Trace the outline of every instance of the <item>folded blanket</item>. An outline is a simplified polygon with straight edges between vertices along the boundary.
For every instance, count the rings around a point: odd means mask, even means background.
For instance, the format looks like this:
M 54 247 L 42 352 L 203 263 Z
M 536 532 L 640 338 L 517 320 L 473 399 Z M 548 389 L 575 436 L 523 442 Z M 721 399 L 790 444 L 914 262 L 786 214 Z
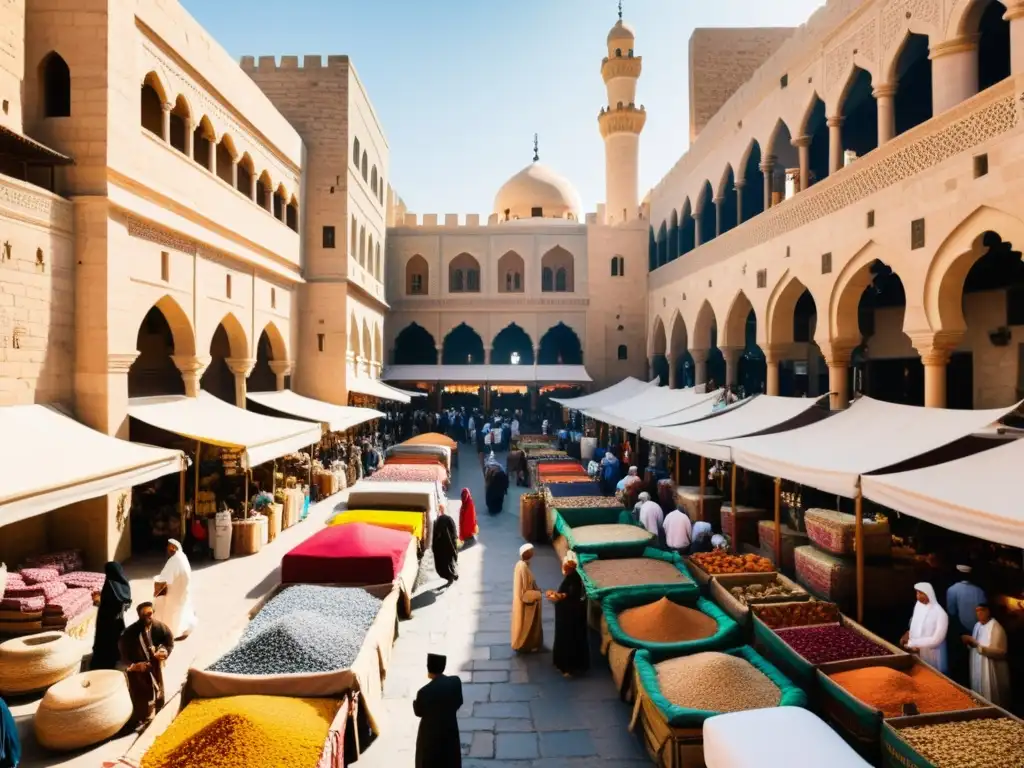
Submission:
M 41 596 L 23 597 L 13 597 L 7 596 L 0 600 L 0 610 L 9 611 L 15 611 L 23 613 L 30 613 L 42 611 L 45 605 L 45 598 Z
M 62 574 L 82 570 L 84 563 L 82 550 L 75 549 L 73 550 L 65 550 L 26 559 L 25 564 L 21 567 L 26 568 L 54 567 Z
M 49 567 L 40 567 L 38 568 L 25 568 L 20 571 L 20 575 L 26 584 L 34 584 L 48 582 L 58 580 L 60 573 L 57 568 Z
M 58 615 L 70 619 L 92 606 L 92 592 L 87 589 L 71 589 L 58 596 L 47 600 L 44 610 L 44 616 Z
M 60 580 L 71 588 L 82 588 L 89 589 L 93 591 L 100 591 L 104 585 L 105 579 L 105 574 L 92 572 L 80 571 L 67 573 L 59 577 Z
M 5 590 L 4 597 L 31 597 L 40 596 L 50 599 L 54 598 L 68 591 L 68 586 L 62 582 L 58 581 L 53 581 L 29 585 L 15 586 L 13 587 L 9 584 Z

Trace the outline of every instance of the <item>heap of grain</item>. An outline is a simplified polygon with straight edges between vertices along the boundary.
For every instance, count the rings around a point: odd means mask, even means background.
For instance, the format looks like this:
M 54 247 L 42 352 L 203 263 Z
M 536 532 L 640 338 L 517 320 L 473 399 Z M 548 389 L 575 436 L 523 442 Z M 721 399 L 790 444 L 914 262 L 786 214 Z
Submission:
M 897 717 L 902 715 L 904 705 L 915 704 L 920 714 L 927 714 L 976 708 L 980 705 L 965 692 L 924 665 L 915 664 L 907 673 L 884 666 L 872 666 L 830 674 L 833 681 L 857 699 L 870 706 L 883 712 L 886 717 Z
M 584 571 L 595 587 L 599 588 L 653 584 L 665 584 L 686 583 L 690 580 L 672 563 L 653 558 L 637 557 L 589 561 L 584 567 Z
M 1024 724 L 1008 717 L 999 717 L 911 727 L 898 730 L 900 736 L 923 757 L 941 768 L 1007 768 L 1011 766 L 1024 766 Z
M 703 639 L 713 636 L 718 630 L 717 622 L 709 616 L 697 610 L 678 604 L 665 597 L 655 602 L 627 609 L 618 614 L 617 618 L 622 631 L 632 638 L 646 642 L 673 643 L 685 642 Z
M 645 529 L 634 525 L 618 524 L 595 524 L 576 527 L 572 528 L 572 536 L 577 544 L 618 543 L 645 541 L 652 538 L 652 534 Z
M 353 663 L 361 648 L 367 632 L 375 620 L 382 601 L 359 588 L 344 588 L 298 585 L 284 590 L 262 609 L 246 628 L 237 646 L 211 665 L 210 671 L 243 675 L 270 675 L 324 673 L 347 668 Z
M 721 713 L 778 706 L 781 699 L 781 691 L 770 679 L 743 658 L 717 652 L 705 652 L 661 662 L 655 665 L 660 691 L 667 700 L 678 707 Z
M 329 699 L 296 699 L 283 697 L 250 695 L 196 700 L 182 710 L 164 733 L 159 736 L 142 758 L 141 768 L 250 768 L 254 766 L 287 766 L 291 768 L 317 768 L 332 721 L 340 708 L 340 701 Z

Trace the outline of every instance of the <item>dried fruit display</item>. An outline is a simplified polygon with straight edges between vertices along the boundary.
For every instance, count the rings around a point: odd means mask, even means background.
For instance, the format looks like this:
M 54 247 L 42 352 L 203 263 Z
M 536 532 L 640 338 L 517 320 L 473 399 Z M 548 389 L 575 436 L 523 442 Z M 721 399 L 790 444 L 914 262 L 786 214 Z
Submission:
M 768 584 L 751 584 L 729 588 L 729 593 L 744 605 L 775 598 L 795 597 L 807 593 L 795 585 L 790 586 L 776 579 L 776 580 Z
M 774 566 L 769 559 L 756 554 L 732 555 L 720 549 L 710 552 L 691 555 L 691 561 L 709 574 L 762 573 L 774 572 Z
M 1001 768 L 1024 765 L 1024 723 L 1007 717 L 1001 717 L 943 723 L 905 728 L 898 731 L 899 735 L 923 757 L 941 768 Z
M 838 624 L 779 629 L 777 633 L 787 644 L 803 657 L 814 665 L 844 660 L 893 655 L 890 651 L 861 634 L 848 627 Z
M 837 604 L 821 601 L 807 601 L 801 602 L 784 603 L 752 606 L 755 615 L 771 629 L 835 623 L 839 621 L 840 613 Z

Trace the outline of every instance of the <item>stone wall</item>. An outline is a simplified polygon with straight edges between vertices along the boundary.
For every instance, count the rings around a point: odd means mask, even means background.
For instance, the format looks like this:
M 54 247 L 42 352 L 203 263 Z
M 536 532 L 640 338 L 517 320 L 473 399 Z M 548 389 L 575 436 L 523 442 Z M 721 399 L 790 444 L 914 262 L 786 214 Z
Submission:
M 725 103 L 783 43 L 794 32 L 794 28 L 699 28 L 694 31 L 689 41 L 689 84 L 690 142 L 694 141 L 707 124 Z
M 0 125 L 7 127 L 20 132 L 22 128 L 22 84 L 24 77 L 25 58 L 24 53 L 25 0 L 0 0 Z

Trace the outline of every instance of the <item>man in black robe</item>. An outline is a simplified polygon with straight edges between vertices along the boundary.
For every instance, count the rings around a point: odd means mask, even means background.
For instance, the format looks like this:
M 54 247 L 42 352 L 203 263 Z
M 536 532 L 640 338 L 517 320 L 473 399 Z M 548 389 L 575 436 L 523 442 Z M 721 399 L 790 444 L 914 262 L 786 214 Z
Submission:
M 434 522 L 431 546 L 436 573 L 447 581 L 446 587 L 450 587 L 453 582 L 458 580 L 458 537 L 455 523 L 453 519 L 442 511 Z
M 154 610 L 152 602 L 144 602 L 137 606 L 138 620 L 126 628 L 119 641 L 120 660 L 125 664 L 129 691 L 133 706 L 133 721 L 140 732 L 152 721 L 157 712 L 164 706 L 165 698 L 163 675 L 163 663 L 174 649 L 173 633 L 167 626 L 153 618 Z
M 105 582 L 98 596 L 94 594 L 94 601 L 98 600 L 98 608 L 92 657 L 90 664 L 90 670 L 107 669 L 115 669 L 119 658 L 119 640 L 125 629 L 124 613 L 130 608 L 132 601 L 130 584 L 121 565 L 112 561 L 105 565 Z
M 509 486 L 508 475 L 497 465 L 487 485 L 485 493 L 485 499 L 489 514 L 494 515 L 502 512 L 504 502 Z
M 589 669 L 589 648 L 586 595 L 585 588 L 577 569 L 578 563 L 574 552 L 569 552 L 562 565 L 564 579 L 557 591 L 549 591 L 546 596 L 555 606 L 555 635 L 553 647 L 553 662 L 565 678 L 581 674 Z
M 428 653 L 427 664 L 429 683 L 419 690 L 413 703 L 414 714 L 421 718 L 417 736 L 415 763 L 415 768 L 461 768 L 461 745 L 457 713 L 463 702 L 461 680 L 456 676 L 447 676 L 443 674 L 446 664 L 446 657 Z

